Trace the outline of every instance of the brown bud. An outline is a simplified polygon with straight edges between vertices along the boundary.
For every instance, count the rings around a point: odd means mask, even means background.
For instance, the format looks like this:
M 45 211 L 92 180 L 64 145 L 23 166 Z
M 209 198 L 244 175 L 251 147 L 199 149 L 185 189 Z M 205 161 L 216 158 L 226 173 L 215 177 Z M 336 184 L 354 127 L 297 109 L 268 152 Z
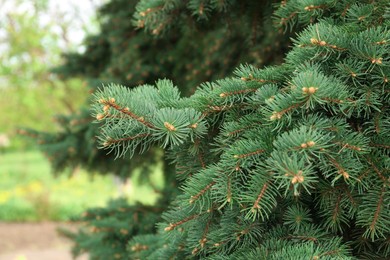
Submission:
M 198 248 L 194 248 L 192 251 L 192 254 L 194 255 L 200 250 Z
M 270 118 L 270 120 L 274 120 L 281 119 L 282 115 L 279 113 L 274 111 Z
M 376 42 L 376 44 L 381 45 L 386 43 L 388 41 L 385 40 L 380 41 Z
M 349 175 L 348 172 L 347 172 L 343 170 L 339 170 L 339 174 L 343 175 L 344 179 L 349 179 Z
M 296 175 L 292 178 L 291 183 L 293 184 L 298 183 L 302 183 L 304 180 L 304 178 L 302 174 L 303 174 L 303 171 L 299 170 L 301 171 L 298 171 Z
M 308 141 L 307 144 L 308 147 L 311 147 L 315 145 L 315 142 L 313 141 Z
M 128 230 L 124 229 L 121 229 L 120 232 L 121 234 L 126 235 L 129 233 Z
M 199 242 L 202 248 L 203 248 L 206 242 L 207 242 L 207 238 L 203 238 L 199 240 Z
M 270 102 L 274 101 L 275 97 L 276 96 L 272 96 L 266 100 L 269 102 Z
M 319 89 L 314 87 L 313 87 L 309 87 L 308 92 L 309 94 L 313 94 Z
M 96 117 L 97 120 L 102 120 L 105 116 L 102 114 L 97 114 Z
M 376 58 L 371 60 L 372 64 L 382 64 L 382 62 L 383 58 Z
M 167 122 L 164 122 L 164 126 L 170 131 L 173 132 L 171 131 L 176 131 L 176 128 L 171 124 Z
M 304 10 L 309 11 L 313 9 L 314 7 L 314 5 L 308 5 L 310 6 L 306 6 L 304 9 Z
M 171 223 L 168 227 L 164 228 L 164 231 L 171 231 L 175 228 L 174 227 Z

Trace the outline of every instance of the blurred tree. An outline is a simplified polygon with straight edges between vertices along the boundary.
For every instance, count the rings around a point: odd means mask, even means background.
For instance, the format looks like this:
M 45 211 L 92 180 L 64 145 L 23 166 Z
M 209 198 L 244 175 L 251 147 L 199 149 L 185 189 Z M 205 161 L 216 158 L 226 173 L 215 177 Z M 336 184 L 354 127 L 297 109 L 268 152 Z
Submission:
M 50 72 L 50 68 L 61 62 L 61 52 L 64 48 L 69 49 L 75 48 L 77 41 L 70 39 L 72 30 L 77 30 L 80 36 L 83 32 L 79 29 L 71 28 L 77 24 L 71 20 L 71 16 L 65 16 L 66 12 L 72 12 L 72 9 L 66 10 L 60 10 L 51 6 L 52 1 L 45 0 L 13 1 L 1 1 L 0 20 L 0 108 L 4 113 L 0 120 L 0 131 L 12 136 L 17 126 L 27 126 L 39 129 L 52 130 L 56 129 L 56 124 L 53 123 L 53 114 L 74 113 L 80 106 L 87 96 L 88 92 L 86 87 L 82 83 L 81 79 L 73 79 L 61 82 L 56 75 Z M 22 144 L 21 140 L 15 136 L 12 140 L 12 146 L 15 147 Z

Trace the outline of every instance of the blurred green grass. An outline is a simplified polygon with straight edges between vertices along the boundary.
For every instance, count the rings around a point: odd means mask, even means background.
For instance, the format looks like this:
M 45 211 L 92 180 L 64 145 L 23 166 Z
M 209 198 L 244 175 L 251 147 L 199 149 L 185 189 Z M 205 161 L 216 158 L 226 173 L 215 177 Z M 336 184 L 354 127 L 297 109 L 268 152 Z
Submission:
M 0 153 L 0 221 L 40 221 L 44 220 L 59 221 L 65 221 L 84 212 L 87 208 L 94 207 L 104 206 L 108 200 L 124 195 L 128 198 L 129 204 L 138 201 L 149 204 L 154 203 L 158 196 L 151 187 L 141 184 L 138 179 L 139 174 L 135 174 L 128 184 L 119 186 L 115 184 L 112 176 L 108 175 L 105 176 L 97 175 L 91 178 L 91 175 L 82 170 L 77 171 L 71 175 L 63 174 L 55 178 L 50 170 L 50 165 L 42 154 L 38 151 Z M 151 177 L 158 186 L 162 185 L 162 175 L 161 171 L 157 170 Z

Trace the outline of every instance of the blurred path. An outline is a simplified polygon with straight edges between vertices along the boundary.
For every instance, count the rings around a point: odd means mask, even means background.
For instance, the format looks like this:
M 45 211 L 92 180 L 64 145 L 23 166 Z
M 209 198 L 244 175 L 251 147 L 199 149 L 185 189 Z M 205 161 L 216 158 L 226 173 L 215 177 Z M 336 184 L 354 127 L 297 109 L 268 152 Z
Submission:
M 71 247 L 71 241 L 59 236 L 56 230 L 58 226 L 65 227 L 75 230 L 77 226 L 73 224 L 47 222 L 37 223 L 4 223 L 0 222 L 0 260 L 71 260 L 72 258 L 70 251 Z M 78 258 L 78 260 L 84 260 L 88 258 L 86 256 Z

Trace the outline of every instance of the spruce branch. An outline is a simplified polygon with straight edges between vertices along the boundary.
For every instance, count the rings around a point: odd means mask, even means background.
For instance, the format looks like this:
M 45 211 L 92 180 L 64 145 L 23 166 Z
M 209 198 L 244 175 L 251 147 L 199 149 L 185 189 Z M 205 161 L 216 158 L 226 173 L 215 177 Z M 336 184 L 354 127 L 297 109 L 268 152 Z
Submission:
M 111 107 L 120 112 L 132 118 L 151 129 L 155 129 L 155 127 L 150 123 L 146 121 L 144 117 L 135 115 L 134 113 L 130 111 L 128 107 L 121 107 L 115 102 L 115 98 L 109 98 L 108 100 L 100 99 L 99 102 L 100 103 L 105 105 L 106 106 Z M 105 115 L 99 114 L 95 117 L 99 120 L 103 119 Z M 108 109 L 105 107 L 104 107 L 105 113 Z

